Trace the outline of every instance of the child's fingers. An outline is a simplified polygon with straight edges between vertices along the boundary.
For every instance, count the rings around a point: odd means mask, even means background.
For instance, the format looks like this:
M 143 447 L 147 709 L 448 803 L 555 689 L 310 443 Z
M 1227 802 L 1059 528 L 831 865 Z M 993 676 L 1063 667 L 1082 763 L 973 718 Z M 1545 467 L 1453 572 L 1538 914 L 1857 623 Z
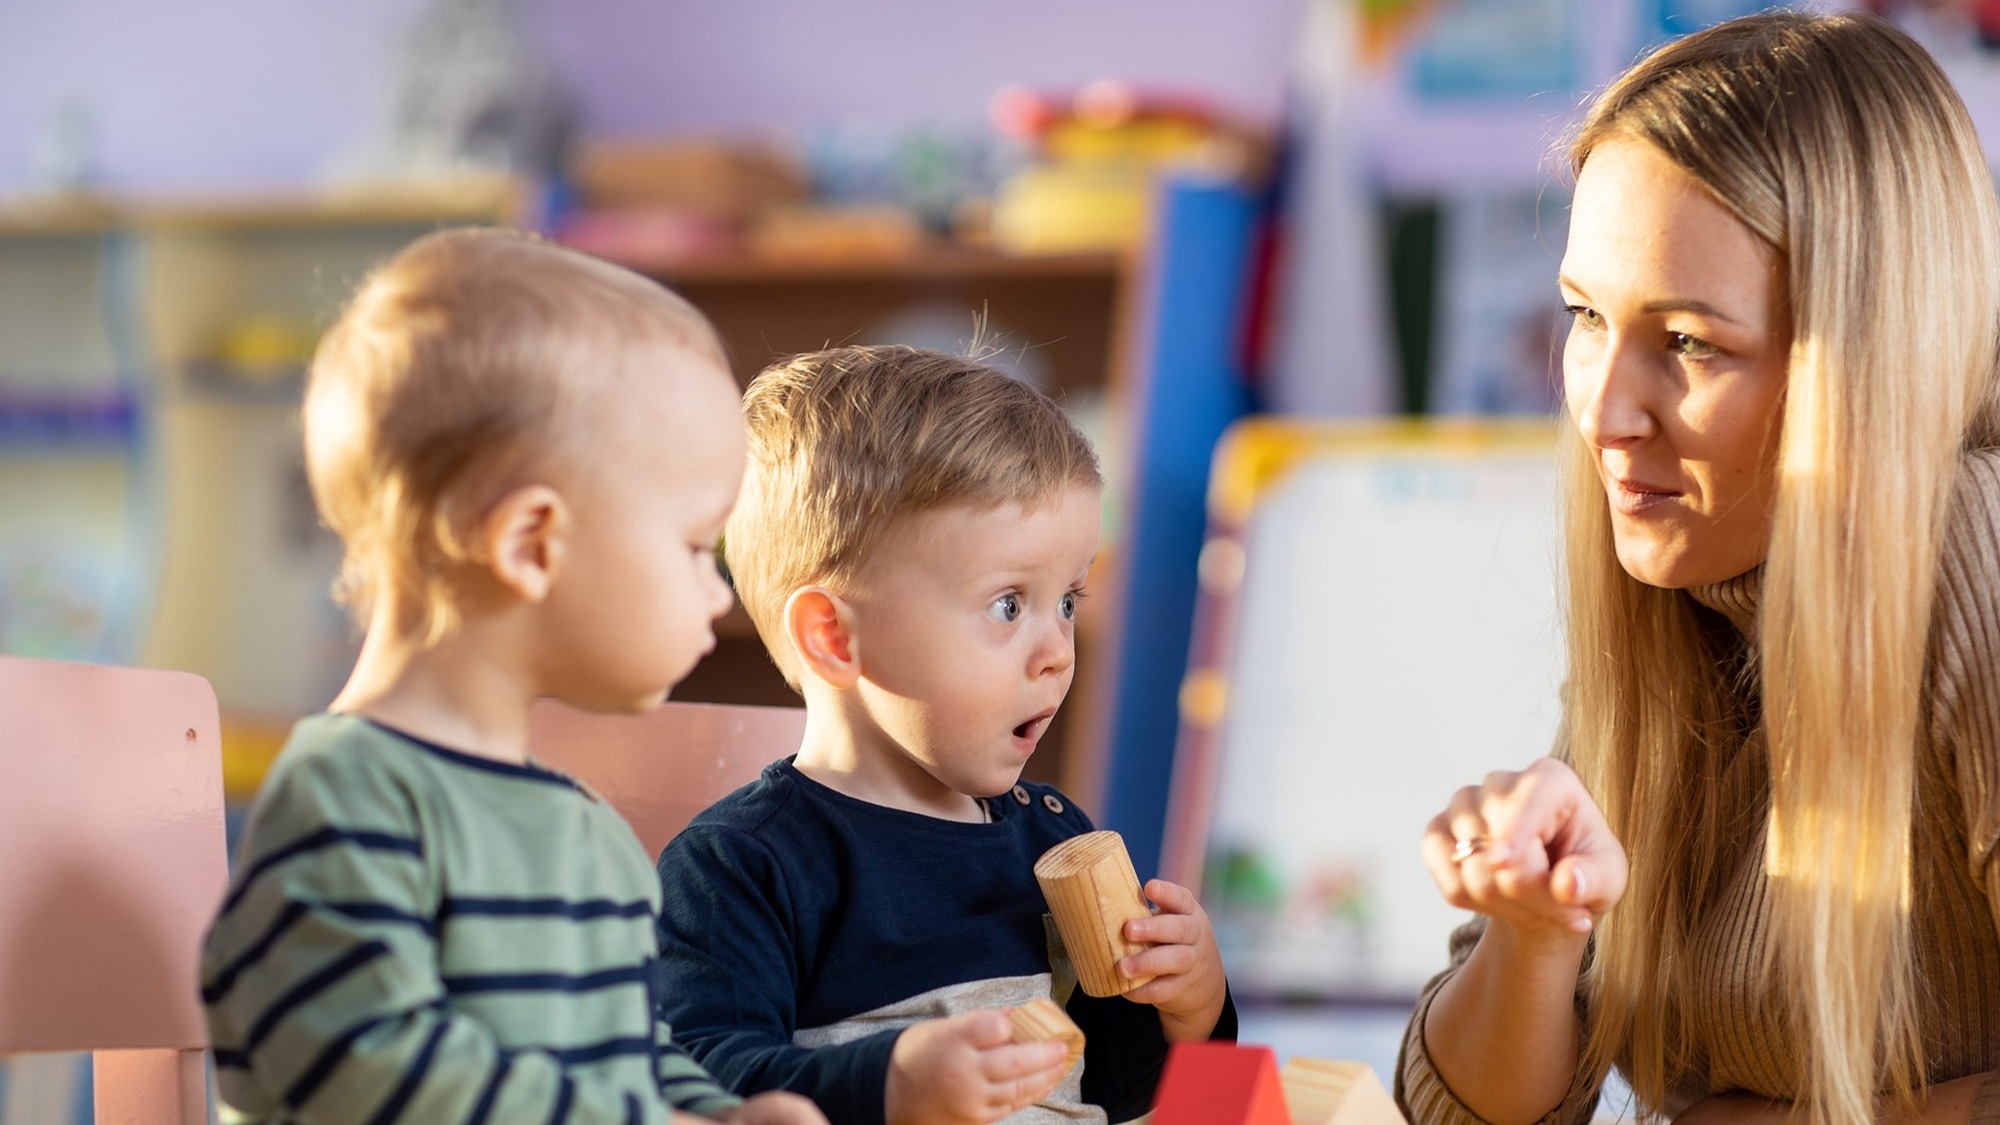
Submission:
M 1164 913 L 1147 918 L 1127 920 L 1123 933 L 1127 940 L 1149 944 L 1170 944 L 1191 945 L 1199 942 L 1206 933 L 1207 926 L 1202 916 L 1183 913 Z
M 1044 1072 L 1057 1067 L 1067 1058 L 1068 1050 L 1066 1045 L 1056 1040 L 1041 1043 L 1013 1044 L 984 1051 L 980 1058 L 980 1073 L 991 1084 L 999 1085 L 1027 1081 L 1032 1085 L 1045 1077 Z
M 1067 1071 L 1060 1066 L 1060 1054 L 1057 1065 L 1001 1082 L 992 1088 L 989 1105 L 996 1115 L 1003 1117 L 1045 1099 L 1062 1080 Z
M 1197 953 L 1192 944 L 1168 944 L 1154 946 L 1141 952 L 1120 959 L 1117 966 L 1120 975 L 1126 980 L 1175 976 L 1189 972 L 1196 965 Z
M 983 1051 L 1001 1047 L 1011 1042 L 1013 1033 L 1011 1022 L 1005 1014 L 996 1010 L 983 1010 L 956 1017 L 959 1030 L 969 1044 Z
M 1154 879 L 1147 882 L 1143 889 L 1146 897 L 1159 906 L 1163 914 L 1187 915 L 1196 912 L 1199 908 L 1197 899 L 1191 891 L 1177 884 L 1161 879 Z
M 1182 978 L 1175 976 L 1158 977 L 1144 985 L 1123 994 L 1125 999 L 1134 1004 L 1154 1006 L 1170 1000 L 1178 993 L 1183 983 Z

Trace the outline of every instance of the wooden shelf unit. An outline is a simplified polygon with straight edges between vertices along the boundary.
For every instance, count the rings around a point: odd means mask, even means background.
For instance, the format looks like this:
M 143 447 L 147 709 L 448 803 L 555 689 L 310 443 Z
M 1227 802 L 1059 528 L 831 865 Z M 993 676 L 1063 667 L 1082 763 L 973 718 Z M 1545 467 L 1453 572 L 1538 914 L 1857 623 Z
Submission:
M 339 191 L 191 199 L 74 197 L 0 204 L 0 281 L 32 286 L 45 276 L 65 294 L 61 306 L 90 309 L 88 330 L 55 325 L 47 342 L 27 339 L 29 353 L 80 354 L 79 367 L 132 367 L 155 392 L 140 425 L 150 457 L 132 470 L 152 476 L 156 510 L 134 524 L 154 529 L 143 549 L 151 594 L 131 650 L 112 659 L 193 670 L 212 680 L 227 711 L 282 718 L 321 707 L 345 673 L 356 639 L 327 595 L 339 549 L 312 517 L 298 458 L 296 377 L 234 386 L 214 360 L 219 339 L 233 322 L 256 315 L 323 325 L 368 267 L 428 230 L 464 224 L 520 225 L 535 197 L 511 181 L 481 179 Z M 1021 257 L 986 249 L 931 244 L 909 253 L 860 257 L 778 259 L 742 254 L 669 264 L 627 262 L 680 291 L 716 321 L 743 382 L 775 358 L 894 330 L 893 318 L 914 308 L 961 314 L 968 343 L 979 315 L 1001 332 L 1000 347 L 1029 351 L 1054 395 L 1115 416 L 1125 398 L 1126 327 L 1136 260 L 1116 253 Z M 796 704 L 740 608 L 718 623 L 718 647 L 675 694 L 678 699 Z M 1078 684 L 1029 770 L 1036 779 L 1065 780 L 1093 753 L 1071 739 L 1093 665 L 1085 659 Z M 108 287 L 126 296 L 115 323 L 96 326 L 100 293 Z M 1082 643 L 1110 633 L 1103 622 L 1086 621 Z
M 734 257 L 649 266 L 643 270 L 684 295 L 715 321 L 738 377 L 745 384 L 769 363 L 790 355 L 848 342 L 891 342 L 867 333 L 913 307 L 963 313 L 964 341 L 972 341 L 977 316 L 1003 334 L 994 342 L 1006 353 L 1026 348 L 1047 371 L 1049 393 L 1072 405 L 1092 403 L 1116 420 L 1129 402 L 1126 362 L 1137 257 L 1112 253 L 1025 257 L 963 247 L 935 246 L 913 254 L 840 260 Z M 784 682 L 740 606 L 717 625 L 717 647 L 673 694 L 678 700 L 794 706 L 799 698 Z M 1097 691 L 1089 648 L 1111 632 L 1106 622 L 1086 616 L 1079 632 L 1079 678 L 1027 768 L 1027 777 L 1073 788 L 1097 770 L 1100 747 L 1086 744 L 1081 732 L 1097 729 L 1086 712 Z M 1114 506 L 1123 469 L 1121 453 L 1100 447 L 1108 479 L 1107 498 Z M 1113 556 L 1117 527 L 1113 519 L 1100 558 Z

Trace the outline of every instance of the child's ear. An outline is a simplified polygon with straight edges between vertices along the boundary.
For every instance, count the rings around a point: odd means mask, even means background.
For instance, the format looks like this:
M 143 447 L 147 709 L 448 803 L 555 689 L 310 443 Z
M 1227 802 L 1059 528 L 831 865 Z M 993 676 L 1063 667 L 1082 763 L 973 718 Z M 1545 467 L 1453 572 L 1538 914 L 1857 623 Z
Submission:
M 839 688 L 851 687 L 859 678 L 859 669 L 856 661 L 851 608 L 837 595 L 820 586 L 808 586 L 795 591 L 785 603 L 783 618 L 785 629 L 805 673 Z
M 564 562 L 572 523 L 565 501 L 555 489 L 537 483 L 511 491 L 492 507 L 481 528 L 483 557 L 490 572 L 501 585 L 526 602 L 539 603 L 547 597 Z

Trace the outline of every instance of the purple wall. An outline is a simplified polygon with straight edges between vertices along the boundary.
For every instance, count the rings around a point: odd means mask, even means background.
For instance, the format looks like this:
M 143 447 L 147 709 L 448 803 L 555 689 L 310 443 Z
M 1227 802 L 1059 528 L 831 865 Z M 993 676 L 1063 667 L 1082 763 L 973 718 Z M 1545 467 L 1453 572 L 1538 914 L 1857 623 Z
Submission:
M 977 122 L 993 89 L 1011 82 L 1061 88 L 1108 76 L 1206 93 L 1232 108 L 1260 116 L 1274 115 L 1303 0 L 802 0 L 527 0 L 528 24 L 581 95 L 586 126 L 595 132 L 795 132 L 832 124 L 882 130 L 917 123 Z M 88 105 L 94 127 L 93 164 L 102 183 L 133 189 L 200 190 L 299 184 L 316 178 L 360 138 L 377 112 L 389 45 L 424 0 L 62 0 L 0 0 L 0 194 L 18 191 L 29 183 L 30 151 L 59 106 L 71 98 Z

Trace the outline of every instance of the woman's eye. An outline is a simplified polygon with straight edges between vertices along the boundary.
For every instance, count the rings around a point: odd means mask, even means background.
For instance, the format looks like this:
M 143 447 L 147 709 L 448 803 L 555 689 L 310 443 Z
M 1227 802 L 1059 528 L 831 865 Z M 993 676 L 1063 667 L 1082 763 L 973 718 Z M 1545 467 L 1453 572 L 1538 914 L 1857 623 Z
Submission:
M 1675 354 L 1688 358 L 1705 358 L 1716 354 L 1719 349 L 1699 338 L 1681 332 L 1669 332 L 1667 336 L 1669 347 Z
M 1018 595 L 1008 594 L 1000 597 L 991 604 L 988 611 L 990 618 L 1002 623 L 1012 623 L 1021 616 L 1021 601 Z
M 1584 327 L 1594 329 L 1601 326 L 1602 320 L 1601 315 L 1593 308 L 1587 306 L 1572 304 L 1565 304 L 1561 307 L 1563 313 L 1571 317 L 1575 323 Z

